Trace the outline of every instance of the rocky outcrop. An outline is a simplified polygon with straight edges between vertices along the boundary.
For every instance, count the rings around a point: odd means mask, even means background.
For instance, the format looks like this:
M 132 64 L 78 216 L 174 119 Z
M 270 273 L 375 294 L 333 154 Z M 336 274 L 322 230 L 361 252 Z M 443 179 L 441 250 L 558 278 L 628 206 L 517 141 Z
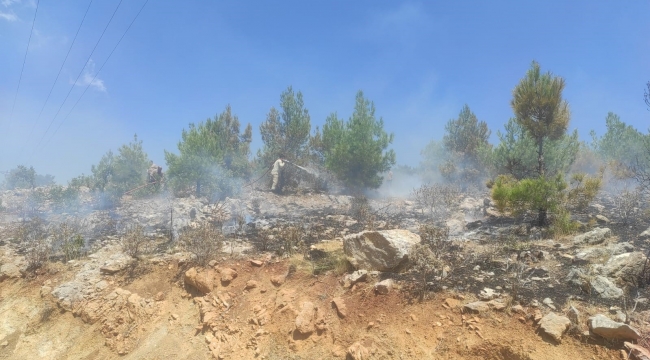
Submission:
M 346 236 L 343 241 L 344 251 L 350 262 L 357 269 L 375 270 L 387 272 L 394 272 L 402 270 L 408 262 L 408 253 L 410 248 L 414 245 L 420 242 L 420 236 L 407 230 L 395 229 L 396 230 L 372 231 L 366 231 L 359 233 Z
M 591 245 L 599 244 L 603 242 L 608 238 L 611 237 L 612 231 L 608 228 L 597 228 L 595 229 L 583 234 L 575 236 L 573 240 L 573 244 L 583 244 L 585 243 Z
M 589 328 L 591 332 L 607 339 L 612 339 L 635 340 L 639 339 L 640 335 L 638 331 L 632 327 L 626 324 L 616 322 L 604 315 L 599 314 L 589 318 L 588 322 Z

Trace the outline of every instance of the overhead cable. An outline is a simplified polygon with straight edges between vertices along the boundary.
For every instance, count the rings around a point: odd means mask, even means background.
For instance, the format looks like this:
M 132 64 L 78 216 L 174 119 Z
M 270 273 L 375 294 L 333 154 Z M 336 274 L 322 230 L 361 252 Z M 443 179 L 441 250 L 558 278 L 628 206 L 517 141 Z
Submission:
M 33 19 L 27 46 L 19 78 L 19 80 L 12 107 L 11 113 L 9 119 L 9 123 L 12 120 L 18 94 L 26 61 L 27 56 L 34 28 L 35 21 L 38 10 L 38 5 L 39 7 L 40 0 L 37 0 L 36 7 Z

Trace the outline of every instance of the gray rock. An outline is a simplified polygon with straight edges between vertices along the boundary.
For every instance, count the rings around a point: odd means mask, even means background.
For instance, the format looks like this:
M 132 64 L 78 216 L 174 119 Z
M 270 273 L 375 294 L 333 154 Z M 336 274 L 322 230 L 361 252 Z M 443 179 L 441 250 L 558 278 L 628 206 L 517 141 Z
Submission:
M 609 277 L 617 279 L 623 282 L 635 282 L 636 278 L 643 268 L 646 258 L 642 252 L 632 252 L 613 256 L 605 263 L 601 269 L 601 273 Z
M 368 271 L 366 270 L 358 270 L 356 271 L 355 271 L 350 274 L 346 275 L 346 280 L 348 280 L 353 284 L 359 282 L 367 281 L 366 280 L 368 275 Z
M 569 271 L 565 280 L 568 283 L 581 288 L 587 283 L 587 277 L 585 273 L 581 269 L 577 268 L 571 268 Z
M 613 234 L 609 228 L 596 228 L 596 229 L 580 235 L 575 236 L 573 240 L 573 244 L 581 244 L 586 243 L 592 245 L 599 244 L 603 242 Z
M 636 340 L 640 338 L 639 332 L 634 328 L 626 324 L 616 322 L 604 315 L 599 314 L 589 318 L 588 322 L 589 328 L 591 332 L 607 339 L 627 339 Z
M 602 247 L 591 247 L 578 250 L 572 261 L 576 264 L 581 265 L 597 263 L 602 263 L 606 261 L 611 256 L 611 252 L 609 249 Z
M 606 217 L 603 215 L 599 215 L 601 214 L 597 215 L 595 217 L 598 224 L 604 225 L 610 222 L 610 220 Z
M 374 289 L 377 294 L 381 294 L 384 295 L 389 293 L 393 286 L 393 280 L 391 279 L 387 279 L 377 283 L 374 285 Z
M 500 295 L 492 289 L 488 288 L 484 288 L 478 295 L 479 299 L 484 301 L 488 301 L 494 299 Z
M 570 306 L 569 310 L 567 312 L 567 316 L 571 321 L 574 325 L 576 325 L 580 323 L 579 318 L 580 320 L 580 313 L 574 306 Z
M 541 302 L 553 310 L 556 310 L 556 308 L 554 304 L 552 299 L 548 298 L 546 298 Z
M 466 312 L 475 313 L 479 313 L 486 312 L 490 310 L 490 307 L 487 302 L 482 301 L 478 301 L 476 302 L 468 303 L 463 306 L 463 311 Z
M 74 305 L 79 301 L 83 300 L 84 296 L 83 297 L 84 285 L 81 283 L 72 281 L 67 283 L 62 284 L 55 288 L 52 292 L 52 296 L 57 299 L 57 303 L 64 309 L 68 311 L 71 311 Z
M 624 293 L 622 289 L 618 288 L 612 281 L 607 278 L 603 276 L 597 276 L 590 280 L 590 284 L 593 292 L 599 296 L 604 299 L 618 299 L 622 297 Z
M 562 336 L 570 326 L 571 322 L 569 318 L 555 314 L 552 312 L 542 317 L 539 323 L 542 331 L 551 337 L 557 342 L 561 342 Z
M 650 227 L 644 231 L 640 234 L 638 236 L 639 239 L 642 240 L 646 240 L 650 239 Z
M 348 259 L 355 268 L 360 269 L 375 270 L 389 272 L 393 272 L 402 270 L 408 262 L 408 253 L 411 247 L 420 242 L 420 236 L 407 230 L 396 229 L 394 230 L 372 231 L 366 231 L 359 233 L 345 236 L 343 242 L 344 251 Z
M 612 255 L 618 255 L 631 252 L 634 251 L 634 246 L 628 242 L 620 242 L 622 243 L 617 243 L 612 245 L 608 247 Z

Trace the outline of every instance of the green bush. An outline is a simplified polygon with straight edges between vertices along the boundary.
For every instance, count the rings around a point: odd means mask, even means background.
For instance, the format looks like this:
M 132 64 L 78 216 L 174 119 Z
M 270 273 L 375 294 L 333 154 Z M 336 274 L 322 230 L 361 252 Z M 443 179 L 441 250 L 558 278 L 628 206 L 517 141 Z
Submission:
M 78 225 L 67 221 L 60 224 L 53 229 L 54 247 L 57 251 L 61 251 L 65 262 L 71 260 L 80 258 L 83 254 L 85 245 L 85 241 L 83 237 L 80 233 L 80 229 Z
M 92 176 L 90 182 L 98 200 L 100 208 L 109 208 L 117 205 L 122 196 L 129 191 L 132 196 L 143 196 L 149 194 L 150 190 L 146 188 L 147 172 L 150 162 L 147 155 L 142 146 L 142 140 L 138 140 L 137 135 L 135 135 L 133 141 L 120 147 L 116 156 L 112 151 L 107 152 L 100 160 L 98 164 L 91 167 Z M 85 179 L 79 179 L 74 183 L 86 181 Z
M 79 189 L 75 187 L 71 186 L 64 187 L 60 185 L 54 185 L 49 188 L 47 197 L 51 201 L 54 208 L 58 210 L 69 210 L 74 208 L 78 204 L 79 196 Z
M 18 165 L 15 169 L 10 170 L 5 176 L 4 187 L 9 190 L 25 188 L 35 188 L 35 179 L 36 173 L 33 167 L 28 168 L 22 165 Z
M 249 160 L 252 131 L 250 124 L 240 134 L 240 124 L 237 116 L 232 114 L 231 107 L 227 106 L 225 110 L 213 119 L 209 119 L 197 125 L 190 124 L 189 129 L 182 132 L 182 139 L 178 144 L 179 155 L 165 151 L 165 157 L 168 168 L 166 175 L 168 183 L 177 195 L 182 195 L 192 191 L 198 196 L 206 195 L 220 198 L 233 195 L 236 191 L 240 182 L 234 179 L 244 179 L 250 176 L 250 165 Z
M 516 180 L 513 176 L 503 175 L 498 176 L 492 185 L 492 197 L 499 212 L 510 212 L 517 216 L 530 211 L 538 211 L 538 225 L 543 226 L 551 223 L 554 227 L 556 233 L 567 233 L 573 231 L 575 223 L 571 222 L 569 209 L 572 208 L 581 210 L 587 207 L 597 194 L 602 184 L 602 175 L 592 176 L 581 174 L 574 174 L 570 186 L 561 174 L 551 178 L 540 177 L 530 179 Z M 547 220 L 547 213 L 551 215 Z

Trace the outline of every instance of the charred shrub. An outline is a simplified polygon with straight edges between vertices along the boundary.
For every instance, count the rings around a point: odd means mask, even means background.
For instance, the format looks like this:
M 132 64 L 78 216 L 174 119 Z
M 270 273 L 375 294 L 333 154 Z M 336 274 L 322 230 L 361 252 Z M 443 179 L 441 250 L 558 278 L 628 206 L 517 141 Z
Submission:
M 432 184 L 425 184 L 413 190 L 411 196 L 424 213 L 425 208 L 433 215 L 444 216 L 455 209 L 460 204 L 460 189 L 454 185 Z
M 414 289 L 421 302 L 425 298 L 427 286 L 427 278 L 435 272 L 443 269 L 444 265 L 443 256 L 447 251 L 449 244 L 449 229 L 446 227 L 438 227 L 428 224 L 420 225 L 420 231 L 421 242 L 411 247 L 409 254 L 409 258 L 413 266 L 412 270 L 417 274 L 417 285 Z
M 368 199 L 362 195 L 357 195 L 352 198 L 350 204 L 348 215 L 359 222 L 365 226 L 369 224 L 372 229 L 372 224 L 374 223 L 376 216 L 373 211 Z
M 446 252 L 450 244 L 449 239 L 449 227 L 437 227 L 430 224 L 420 225 L 419 233 L 421 238 L 421 243 L 427 245 L 431 250 L 437 259 L 440 259 Z
M 183 248 L 194 255 L 196 260 L 196 263 L 202 266 L 206 266 L 209 262 L 211 260 L 215 259 L 223 247 L 224 239 L 223 234 L 212 225 L 205 223 L 197 227 L 189 227 L 182 232 L 180 238 L 180 243 Z
M 53 228 L 54 247 L 56 250 L 61 252 L 65 262 L 71 260 L 80 258 L 83 254 L 85 245 L 84 239 L 80 232 L 79 225 L 71 221 L 66 221 Z
M 19 226 L 16 232 L 16 237 L 24 248 L 25 250 L 25 256 L 29 270 L 35 270 L 41 268 L 47 264 L 52 251 L 52 247 L 48 237 L 49 233 L 45 225 L 44 221 L 39 218 L 35 218 L 23 223 Z
M 259 217 L 261 214 L 261 199 L 259 198 L 255 198 L 251 200 L 251 205 L 253 213 L 256 217 Z
M 282 241 L 282 246 L 280 249 L 281 255 L 289 257 L 298 252 L 303 252 L 305 246 L 304 239 L 305 232 L 301 227 L 294 225 L 289 225 L 283 227 L 279 229 L 278 238 Z
M 140 224 L 127 226 L 125 233 L 121 240 L 122 251 L 126 254 L 134 258 L 136 258 L 144 252 L 145 252 L 148 241 L 147 237 L 145 235 L 143 227 Z
M 641 202 L 642 194 L 639 190 L 631 190 L 625 189 L 614 195 L 613 199 L 616 209 L 621 220 L 623 224 L 628 224 L 632 218 L 636 209 L 640 206 Z
M 409 252 L 409 258 L 413 266 L 413 270 L 417 275 L 417 285 L 414 289 L 414 291 L 418 296 L 421 302 L 426 297 L 427 279 L 440 265 L 433 252 L 427 244 L 420 243 L 412 246 Z

